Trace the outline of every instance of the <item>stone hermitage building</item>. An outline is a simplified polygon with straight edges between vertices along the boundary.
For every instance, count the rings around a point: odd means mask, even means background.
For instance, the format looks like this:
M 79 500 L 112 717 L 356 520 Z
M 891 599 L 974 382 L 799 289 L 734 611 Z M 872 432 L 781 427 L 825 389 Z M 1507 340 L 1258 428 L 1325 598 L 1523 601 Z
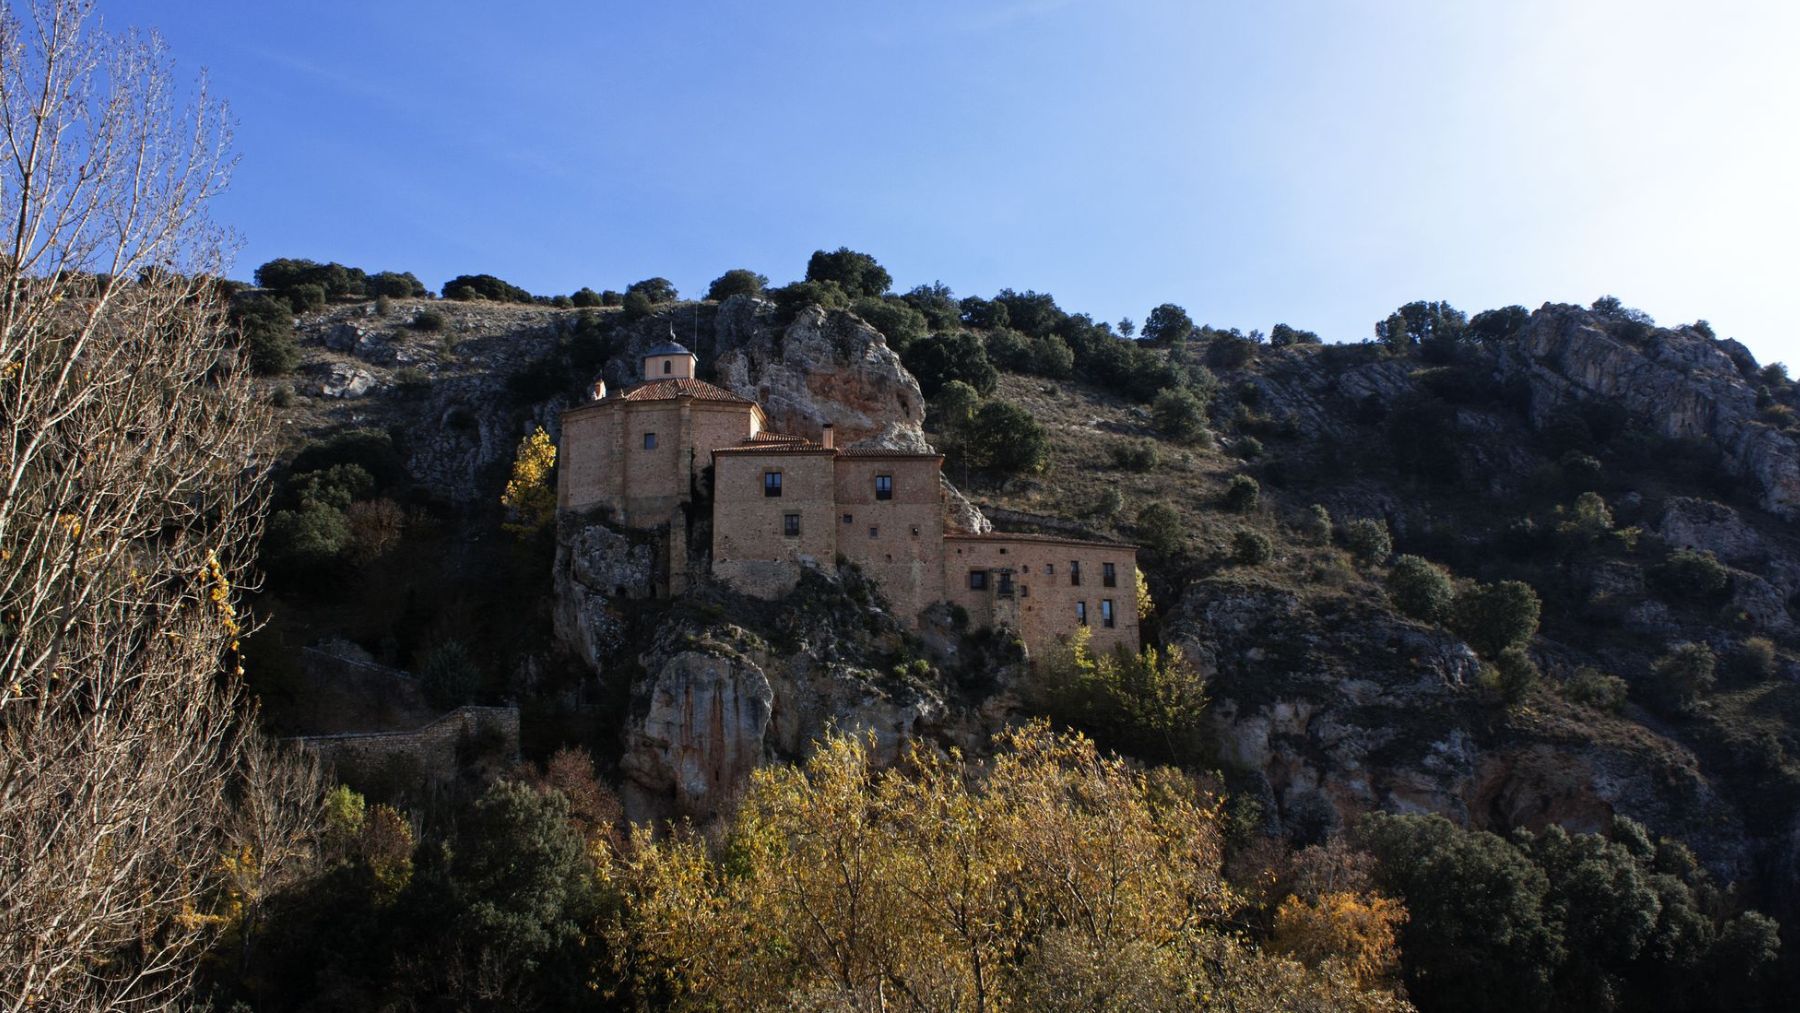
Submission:
M 560 511 L 605 510 L 620 527 L 667 531 L 667 593 L 686 590 L 689 529 L 696 510 L 712 503 L 711 574 L 744 593 L 772 599 L 794 588 L 804 566 L 829 567 L 840 557 L 860 567 L 879 587 L 900 617 L 916 627 L 925 608 L 943 600 L 966 609 L 971 625 L 1012 629 L 1038 657 L 1083 625 L 1090 629 L 1095 652 L 1139 648 L 1134 545 L 1018 533 L 965 534 L 946 531 L 941 455 L 863 446 L 837 447 L 828 422 L 816 440 L 772 432 L 758 403 L 696 378 L 697 356 L 671 340 L 645 354 L 643 383 L 610 397 L 603 382 L 595 383 L 590 402 L 563 412 L 557 500 Z

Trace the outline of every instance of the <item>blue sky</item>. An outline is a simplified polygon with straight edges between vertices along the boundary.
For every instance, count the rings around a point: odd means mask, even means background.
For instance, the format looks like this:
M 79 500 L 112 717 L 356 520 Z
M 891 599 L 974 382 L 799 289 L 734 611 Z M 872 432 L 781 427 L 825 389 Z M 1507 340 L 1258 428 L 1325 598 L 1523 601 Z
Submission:
M 1799 360 L 1800 227 L 1800 4 L 1621 0 L 1427 0 L 1219 3 L 1144 0 L 838 3 L 182 2 L 100 1 L 109 24 L 159 27 L 184 71 L 204 67 L 233 108 L 241 164 L 216 214 L 243 236 L 238 275 L 275 256 L 299 256 L 416 273 L 432 287 L 459 273 L 489 272 L 542 294 L 612 287 L 660 274 L 691 295 L 729 267 L 752 267 L 779 283 L 799 277 L 812 250 L 846 245 L 876 255 L 903 289 L 939 279 L 964 295 L 1027 287 L 1053 293 L 1065 308 L 1113 321 L 1173 300 L 1202 322 L 1265 330 L 1278 321 L 1354 341 L 1403 301 L 1441 297 L 1466 310 L 1616 295 L 1669 324 L 1704 317 L 1765 359 Z

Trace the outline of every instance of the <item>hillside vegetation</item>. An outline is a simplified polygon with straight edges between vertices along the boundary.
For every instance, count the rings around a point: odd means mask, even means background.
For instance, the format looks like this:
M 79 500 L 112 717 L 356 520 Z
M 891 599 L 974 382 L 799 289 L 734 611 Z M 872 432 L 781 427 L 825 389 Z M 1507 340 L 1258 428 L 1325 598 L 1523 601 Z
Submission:
M 1200 326 L 1172 303 L 1133 323 L 1099 324 L 1034 291 L 962 299 L 940 284 L 897 295 L 873 258 L 842 249 L 815 255 L 803 280 L 777 289 L 753 271 L 726 272 L 702 301 L 681 302 L 666 280 L 542 300 L 490 276 L 464 276 L 430 300 L 401 276 L 282 261 L 236 299 L 245 343 L 290 434 L 264 555 L 270 576 L 245 664 L 267 721 L 289 733 L 377 729 L 465 702 L 519 704 L 526 764 L 495 781 L 495 743 L 469 742 L 463 772 L 350 768 L 312 879 L 292 886 L 216 977 L 221 994 L 277 1010 L 315 992 L 354 1005 L 504 995 L 547 1009 L 602 995 L 625 1006 L 1164 1008 L 1753 1008 L 1796 980 L 1779 943 L 1796 910 L 1800 731 L 1793 596 L 1800 591 L 1800 465 L 1794 384 L 1703 324 L 1664 329 L 1617 301 L 1464 314 L 1441 302 L 1402 306 L 1363 344 L 1331 344 L 1284 324 L 1264 335 Z M 600 377 L 627 383 L 636 354 L 673 333 L 700 353 L 702 376 L 778 389 L 791 412 L 828 411 L 795 376 L 836 370 L 843 391 L 925 398 L 924 436 L 947 454 L 946 476 L 1003 527 L 1124 538 L 1142 546 L 1152 658 L 1035 658 L 947 623 L 914 636 L 884 613 L 879 591 L 848 569 L 816 574 L 786 603 L 757 603 L 709 585 L 680 601 L 615 599 L 643 557 L 633 534 L 547 523 L 526 488 L 551 479 L 528 440 Z M 766 725 L 729 724 L 708 741 L 669 741 L 661 700 L 701 688 L 723 700 L 773 700 Z M 1056 863 L 1120 869 L 1121 907 L 1101 931 L 1083 885 L 1047 880 Z M 372 692 L 305 647 L 412 674 Z M 686 748 L 725 774 L 696 788 L 667 765 Z M 625 816 L 692 818 L 661 839 L 625 827 Z

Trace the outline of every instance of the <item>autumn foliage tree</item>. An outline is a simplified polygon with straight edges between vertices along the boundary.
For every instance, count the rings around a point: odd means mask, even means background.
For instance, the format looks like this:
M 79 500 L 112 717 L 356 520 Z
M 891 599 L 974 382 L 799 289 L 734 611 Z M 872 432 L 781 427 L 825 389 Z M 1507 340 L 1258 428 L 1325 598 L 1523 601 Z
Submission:
M 692 833 L 659 840 L 641 830 L 614 875 L 622 905 L 606 935 L 627 1002 L 641 1009 L 921 1009 L 954 1010 L 1235 1009 L 1398 1010 L 1411 1008 L 1385 987 L 1368 988 L 1328 959 L 1316 967 L 1260 950 L 1230 928 L 1241 903 L 1222 877 L 1219 804 L 1170 770 L 1145 773 L 1103 755 L 1085 738 L 1053 734 L 1041 723 L 1001 735 L 989 767 L 971 768 L 960 757 L 911 752 L 900 770 L 876 771 L 864 740 L 840 736 L 822 742 L 804 766 L 759 769 L 723 844 L 716 850 Z
M 527 538 L 541 530 L 554 519 L 556 507 L 556 492 L 554 476 L 557 449 L 543 429 L 539 427 L 519 444 L 509 480 L 500 500 L 507 516 L 504 527 L 522 538 Z

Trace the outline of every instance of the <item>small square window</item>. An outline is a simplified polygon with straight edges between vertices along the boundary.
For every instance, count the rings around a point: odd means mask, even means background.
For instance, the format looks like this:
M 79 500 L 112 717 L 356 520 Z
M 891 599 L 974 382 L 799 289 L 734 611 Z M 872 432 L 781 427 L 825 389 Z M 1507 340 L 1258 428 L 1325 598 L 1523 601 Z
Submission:
M 878 537 L 879 533 L 879 526 L 871 526 L 868 530 L 869 537 L 873 539 Z
M 1117 581 L 1115 564 L 1109 562 L 1103 563 L 1102 578 L 1103 587 L 1112 588 L 1117 586 Z
M 849 513 L 842 514 L 842 523 L 847 525 L 853 523 L 853 515 Z
M 778 471 L 764 472 L 763 478 L 764 496 L 770 498 L 779 498 L 782 494 L 782 473 Z
M 892 500 L 893 492 L 893 481 L 891 475 L 876 475 L 875 480 L 875 498 L 880 501 Z
M 645 450 L 654 450 L 657 446 L 657 435 L 653 432 L 645 432 L 643 435 L 643 446 Z
M 968 585 L 971 590 L 985 590 L 987 587 L 987 582 L 988 574 L 986 570 L 970 570 L 968 574 Z
M 1101 603 L 1101 616 L 1103 628 L 1115 628 L 1114 603 L 1113 599 L 1103 599 Z
M 784 536 L 789 537 L 798 537 L 800 534 L 800 515 L 796 513 L 784 514 L 783 521 L 783 528 Z

